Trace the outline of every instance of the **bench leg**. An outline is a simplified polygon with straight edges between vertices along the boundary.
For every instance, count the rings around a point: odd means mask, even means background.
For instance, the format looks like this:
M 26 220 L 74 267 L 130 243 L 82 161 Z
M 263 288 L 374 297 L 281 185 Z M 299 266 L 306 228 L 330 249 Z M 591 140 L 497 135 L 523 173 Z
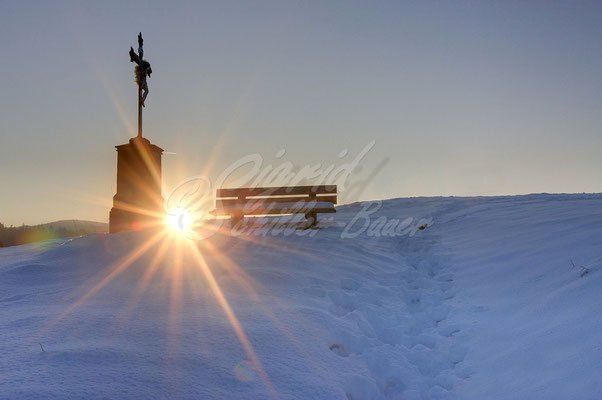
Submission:
M 234 229 L 237 225 L 238 223 L 243 221 L 244 217 L 245 216 L 239 215 L 231 215 L 230 220 L 231 224 L 231 228 Z
M 308 212 L 310 213 L 306 213 L 305 216 L 308 222 L 309 226 L 312 226 L 310 227 L 316 226 L 317 222 L 317 213 L 313 212 Z

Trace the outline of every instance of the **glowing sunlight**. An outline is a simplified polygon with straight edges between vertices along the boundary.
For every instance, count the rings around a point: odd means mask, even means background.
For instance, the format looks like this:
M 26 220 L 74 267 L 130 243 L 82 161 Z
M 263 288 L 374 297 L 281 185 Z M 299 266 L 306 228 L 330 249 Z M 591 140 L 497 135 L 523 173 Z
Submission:
M 184 208 L 176 208 L 173 210 L 171 210 L 166 219 L 168 226 L 174 230 L 180 232 L 186 232 L 191 229 L 192 220 L 190 212 Z

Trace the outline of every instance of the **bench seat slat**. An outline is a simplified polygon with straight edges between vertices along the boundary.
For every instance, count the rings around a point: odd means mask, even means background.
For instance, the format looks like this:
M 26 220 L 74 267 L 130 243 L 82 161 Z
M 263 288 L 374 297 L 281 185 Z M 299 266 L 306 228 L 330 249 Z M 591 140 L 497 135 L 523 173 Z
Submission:
M 270 208 L 268 209 L 264 209 L 254 210 L 250 213 L 244 212 L 240 215 L 260 215 L 283 214 L 303 214 L 311 212 L 320 213 L 336 213 L 336 210 L 333 208 L 319 208 L 297 209 L 288 209 Z M 226 210 L 212 210 L 211 214 L 215 216 L 232 216 L 234 212 Z
M 285 197 L 263 198 L 235 199 L 216 199 L 216 207 L 221 208 L 249 204 L 249 206 L 259 206 L 264 204 L 279 203 L 289 203 L 304 202 L 308 203 L 313 201 L 322 202 L 328 202 L 333 204 L 337 204 L 337 195 L 318 195 L 313 199 L 307 196 Z
M 236 205 L 217 209 L 212 211 L 212 214 L 221 216 L 237 214 L 246 215 L 288 214 L 295 213 L 307 213 L 311 212 L 320 213 L 335 213 L 336 211 L 332 203 L 327 202 L 311 201 L 313 202 L 301 203 L 280 203 L 249 205 Z
M 247 197 L 256 196 L 270 196 L 293 195 L 310 194 L 308 193 L 321 194 L 336 194 L 337 189 L 337 185 L 318 185 L 314 186 L 305 186 L 283 187 L 268 187 L 246 188 L 235 188 L 231 189 L 227 188 L 217 189 L 216 194 L 217 198 L 230 197 L 236 197 L 243 196 Z

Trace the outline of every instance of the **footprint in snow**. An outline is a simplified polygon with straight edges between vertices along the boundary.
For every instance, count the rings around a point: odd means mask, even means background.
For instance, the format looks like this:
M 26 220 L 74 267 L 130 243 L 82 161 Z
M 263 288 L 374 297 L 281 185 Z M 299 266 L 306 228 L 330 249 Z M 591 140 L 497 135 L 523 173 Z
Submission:
M 441 327 L 437 330 L 441 336 L 447 337 L 451 337 L 460 332 L 459 328 L 455 326 L 444 326 L 446 327 Z
M 342 357 L 348 357 L 349 355 L 349 353 L 347 349 L 341 344 L 334 343 L 336 344 L 332 344 L 329 348 L 332 352 Z
M 342 278 L 340 284 L 341 289 L 348 291 L 354 291 L 358 290 L 361 285 L 360 281 L 356 279 L 348 278 Z

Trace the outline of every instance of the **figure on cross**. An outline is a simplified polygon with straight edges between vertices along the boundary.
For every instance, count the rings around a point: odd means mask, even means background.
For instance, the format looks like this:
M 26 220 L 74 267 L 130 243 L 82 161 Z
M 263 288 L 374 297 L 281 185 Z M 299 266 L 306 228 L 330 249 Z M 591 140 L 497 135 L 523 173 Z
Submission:
M 140 104 L 145 108 L 145 100 L 149 92 L 147 83 L 146 78 L 151 76 L 152 70 L 149 62 L 143 59 L 143 39 L 140 31 L 138 38 L 138 42 L 139 46 L 137 55 L 132 47 L 130 47 L 129 56 L 130 54 L 130 61 L 136 63 L 135 72 L 136 82 L 139 87 L 143 93 L 140 98 Z

